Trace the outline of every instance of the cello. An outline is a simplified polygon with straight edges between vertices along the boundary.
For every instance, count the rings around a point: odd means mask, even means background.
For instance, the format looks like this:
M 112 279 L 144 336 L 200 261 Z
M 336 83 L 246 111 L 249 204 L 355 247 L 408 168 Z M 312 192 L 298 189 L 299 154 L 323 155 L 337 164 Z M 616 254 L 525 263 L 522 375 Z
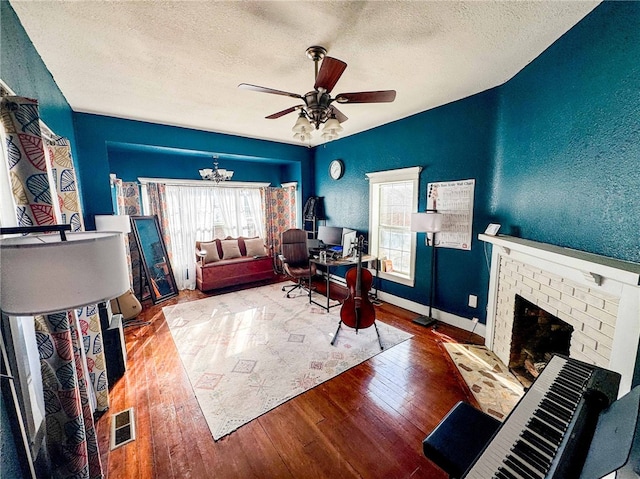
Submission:
M 357 253 L 357 266 L 348 270 L 345 276 L 349 293 L 341 307 L 340 314 L 340 322 L 331 344 L 334 345 L 341 327 L 344 324 L 355 329 L 357 334 L 358 330 L 367 328 L 373 325 L 375 327 L 381 349 L 383 348 L 378 329 L 375 323 L 375 309 L 372 302 L 369 299 L 369 292 L 373 283 L 373 277 L 370 271 L 362 268 L 362 255 L 364 239 L 361 234 L 356 247 Z

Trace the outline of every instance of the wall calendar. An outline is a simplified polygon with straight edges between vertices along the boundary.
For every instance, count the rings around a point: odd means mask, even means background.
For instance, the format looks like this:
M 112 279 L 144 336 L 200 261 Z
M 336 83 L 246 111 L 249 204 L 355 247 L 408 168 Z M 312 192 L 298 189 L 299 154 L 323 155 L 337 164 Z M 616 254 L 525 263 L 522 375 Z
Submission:
M 443 214 L 442 231 L 436 234 L 435 246 L 466 250 L 471 250 L 475 178 L 466 180 L 428 183 L 427 198 L 428 209 L 434 209 Z

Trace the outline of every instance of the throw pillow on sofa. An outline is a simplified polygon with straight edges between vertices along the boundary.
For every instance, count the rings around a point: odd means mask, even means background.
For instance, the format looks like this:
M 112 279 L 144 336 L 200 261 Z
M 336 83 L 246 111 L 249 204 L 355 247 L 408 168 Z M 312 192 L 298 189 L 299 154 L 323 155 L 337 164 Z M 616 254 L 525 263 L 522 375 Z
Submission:
M 211 242 L 201 242 L 200 245 L 201 250 L 206 252 L 206 255 L 204 257 L 204 264 L 220 261 L 219 254 L 217 248 L 216 241 Z
M 234 240 L 221 240 L 221 244 L 223 252 L 223 259 L 230 259 L 237 258 L 241 257 L 241 254 L 237 240 L 233 239 Z
M 266 250 L 262 238 L 252 238 L 250 239 L 244 239 L 245 246 L 246 250 L 246 253 L 248 257 L 258 256 L 262 256 L 266 255 Z

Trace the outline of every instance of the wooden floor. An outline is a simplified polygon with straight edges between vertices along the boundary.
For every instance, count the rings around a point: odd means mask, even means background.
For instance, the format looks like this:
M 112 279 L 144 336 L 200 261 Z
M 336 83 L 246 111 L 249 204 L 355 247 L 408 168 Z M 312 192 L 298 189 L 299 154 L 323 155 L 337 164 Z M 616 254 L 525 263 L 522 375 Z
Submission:
M 162 312 L 162 306 L 208 297 L 199 291 L 183 291 L 178 297 L 155 306 L 147 305 L 139 318 L 152 323 L 147 326 L 126 329 L 128 369 L 124 377 L 115 384 L 110 392 L 111 410 L 97 421 L 99 445 L 107 478 L 352 478 L 446 478 L 445 474 L 423 456 L 421 441 L 458 400 L 474 401 L 440 343 L 445 338 L 466 342 L 480 342 L 482 338 L 446 325 L 440 325 L 436 331 L 416 325 L 410 321 L 416 314 L 388 304 L 376 307 L 376 319 L 412 333 L 414 337 L 382 353 L 265 414 L 217 442 L 213 440 L 178 354 Z M 130 407 L 135 407 L 137 440 L 109 452 L 109 432 L 111 415 Z

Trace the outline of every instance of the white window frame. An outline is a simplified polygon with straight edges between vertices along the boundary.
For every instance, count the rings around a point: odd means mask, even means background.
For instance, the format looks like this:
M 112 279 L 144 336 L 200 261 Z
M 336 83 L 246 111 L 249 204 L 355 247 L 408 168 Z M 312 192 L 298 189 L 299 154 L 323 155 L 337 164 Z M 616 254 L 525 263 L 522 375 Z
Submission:
M 411 212 L 417 212 L 419 193 L 419 178 L 422 167 L 411 167 L 407 168 L 368 173 L 366 175 L 369 181 L 369 253 L 378 257 L 379 246 L 378 241 L 379 219 L 380 215 L 379 200 L 380 185 L 398 182 L 412 182 L 413 190 Z M 379 271 L 379 277 L 386 280 L 413 287 L 415 283 L 416 237 L 416 233 L 412 232 L 410 236 L 411 240 L 410 249 L 410 270 L 408 275 L 397 273 L 399 272 L 387 272 Z

